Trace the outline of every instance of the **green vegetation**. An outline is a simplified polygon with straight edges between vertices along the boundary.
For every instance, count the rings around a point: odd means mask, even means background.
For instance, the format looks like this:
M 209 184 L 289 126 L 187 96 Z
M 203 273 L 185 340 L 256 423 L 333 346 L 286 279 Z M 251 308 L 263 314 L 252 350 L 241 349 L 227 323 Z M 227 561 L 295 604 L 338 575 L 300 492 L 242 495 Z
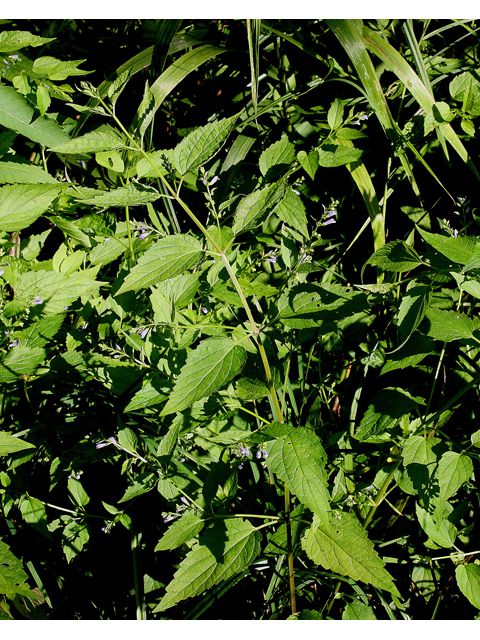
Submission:
M 479 28 L 474 20 L 169 20 L 145 21 L 19 20 L 0 23 L 0 478 L 0 619 L 354 619 L 478 619 L 480 606 L 479 463 L 480 256 L 479 167 L 476 127 L 480 115 Z

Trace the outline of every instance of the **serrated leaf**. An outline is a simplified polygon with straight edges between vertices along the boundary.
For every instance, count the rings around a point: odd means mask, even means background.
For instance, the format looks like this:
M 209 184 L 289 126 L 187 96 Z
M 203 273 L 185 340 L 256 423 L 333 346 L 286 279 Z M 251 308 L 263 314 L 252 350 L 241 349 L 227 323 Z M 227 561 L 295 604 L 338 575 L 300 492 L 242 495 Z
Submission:
M 16 594 L 27 597 L 35 597 L 35 595 L 30 589 L 26 581 L 29 578 L 24 570 L 21 562 L 11 551 L 8 545 L 0 540 L 0 594 L 5 595 L 12 600 Z
M 62 545 L 68 563 L 80 552 L 89 539 L 89 533 L 87 524 L 84 522 L 71 521 L 64 527 L 62 534 Z
M 34 116 L 34 111 L 25 98 L 12 87 L 0 83 L 0 125 L 23 135 L 29 139 L 42 144 L 47 147 L 51 147 L 67 143 L 69 137 L 58 124 L 54 120 L 41 116 L 33 120 Z
M 0 52 L 5 53 L 13 52 L 27 46 L 37 47 L 52 41 L 56 38 L 46 38 L 38 36 L 26 31 L 15 30 L 13 31 L 6 31 L 0 34 Z
M 155 552 L 174 549 L 180 546 L 194 537 L 204 528 L 204 520 L 195 515 L 184 515 L 173 523 L 162 537 L 158 543 L 154 550 Z
M 22 184 L 59 184 L 52 176 L 39 166 L 32 164 L 21 158 L 14 156 L 14 160 L 4 161 L 0 162 L 0 183 L 4 183 L 13 184 L 17 183 Z
M 478 609 L 480 609 L 480 568 L 477 564 L 469 563 L 467 564 L 461 564 L 456 567 L 455 571 L 455 575 L 458 587 L 463 594 L 468 599 L 470 603 Z
M 200 241 L 191 236 L 178 234 L 162 238 L 153 245 L 141 256 L 136 265 L 131 271 L 116 295 L 123 293 L 149 287 L 159 282 L 180 274 L 196 265 L 203 256 L 203 249 Z
M 123 241 L 113 237 L 109 237 L 104 239 L 93 248 L 89 255 L 90 261 L 92 265 L 104 265 L 108 264 L 119 257 L 128 249 L 128 245 L 126 241 Z
M 20 375 L 32 375 L 39 364 L 41 364 L 45 358 L 46 353 L 44 348 L 34 348 L 17 346 L 11 349 L 5 358 L 0 364 L 0 383 L 7 383 L 12 382 L 18 379 Z
M 270 179 L 287 170 L 295 157 L 295 146 L 289 141 L 287 137 L 283 137 L 263 151 L 259 160 L 259 167 L 262 174 Z
M 25 441 L 15 436 L 2 431 L 0 431 L 0 456 L 3 456 L 23 450 L 31 448 L 35 448 L 35 445 Z
M 342 620 L 377 620 L 377 619 L 372 608 L 365 604 L 361 602 L 355 602 L 355 601 L 347 604 L 344 611 L 342 615 Z
M 124 494 L 120 500 L 117 500 L 119 504 L 127 501 L 133 498 L 148 492 L 154 488 L 157 479 L 156 474 L 152 473 L 141 473 L 136 477 L 134 482 L 127 488 Z
M 329 144 L 317 149 L 318 155 L 318 163 L 320 167 L 330 168 L 337 167 L 356 162 L 363 154 L 362 150 L 352 147 L 348 147 L 340 145 L 335 145 Z
M 62 154 L 81 154 L 98 152 L 125 148 L 125 143 L 120 135 L 115 129 L 108 125 L 103 125 L 94 131 L 85 134 L 62 144 L 50 145 L 50 151 Z
M 173 152 L 172 148 L 167 150 L 158 151 L 151 153 L 147 153 L 148 158 L 142 157 L 136 164 L 137 177 L 139 178 L 146 177 L 155 178 L 159 175 L 167 175 L 167 170 L 165 167 L 165 161 L 172 161 Z
M 66 186 L 62 185 L 60 186 L 51 184 L 31 185 L 19 185 L 18 184 L 5 186 L 0 188 L 0 230 L 11 232 L 21 230 L 27 227 L 38 219 L 42 214 L 46 212 L 51 204 Z
M 71 222 L 71 221 L 61 216 L 52 216 L 48 218 L 51 222 L 68 236 L 72 238 L 85 247 L 90 248 L 91 244 L 90 238 L 81 229 L 78 224 L 80 221 Z
M 451 451 L 447 451 L 442 456 L 438 464 L 436 474 L 440 488 L 439 502 L 443 503 L 453 496 L 462 485 L 470 479 L 473 473 L 473 464 L 470 457 Z
M 292 189 L 287 189 L 285 196 L 275 210 L 275 214 L 286 224 L 290 227 L 300 232 L 305 238 L 309 238 L 307 223 L 306 210 L 300 196 L 295 194 Z
M 237 381 L 235 390 L 237 395 L 241 400 L 248 401 L 252 401 L 259 398 L 269 396 L 269 390 L 265 382 L 257 379 L 244 377 L 246 378 L 241 378 Z
M 174 149 L 172 160 L 175 167 L 179 173 L 183 176 L 189 171 L 193 171 L 201 166 L 217 153 L 226 141 L 236 122 L 237 116 L 223 119 L 217 122 L 210 123 L 193 131 L 180 142 Z
M 422 261 L 414 249 L 401 240 L 397 240 L 387 244 L 382 247 L 373 254 L 365 264 L 368 265 L 377 266 L 386 271 L 401 272 L 409 271 L 422 264 Z
M 180 421 L 174 421 L 170 427 L 166 435 L 161 440 L 157 450 L 157 457 L 170 459 L 174 452 L 178 441 L 178 436 L 180 428 Z
M 474 253 L 475 245 L 475 239 L 470 237 L 464 236 L 450 237 L 452 236 L 443 236 L 439 234 L 433 234 L 417 227 L 417 230 L 423 239 L 431 246 L 451 261 L 464 265 L 471 259 Z
M 268 456 L 266 460 L 267 467 L 280 478 L 297 498 L 319 516 L 322 522 L 327 522 L 330 509 L 330 497 L 327 484 L 327 477 L 325 469 L 326 455 L 320 440 L 312 430 L 299 427 L 280 437 L 266 445 Z
M 427 356 L 435 352 L 435 342 L 430 338 L 417 333 L 411 337 L 403 347 L 394 353 L 390 355 L 388 360 L 384 365 L 381 372 L 382 375 L 392 370 L 401 369 L 418 364 Z
M 367 538 L 367 533 L 353 513 L 335 511 L 330 524 L 321 524 L 317 516 L 314 517 L 312 526 L 302 539 L 302 546 L 311 560 L 324 568 L 385 590 L 395 595 L 400 596 L 391 576 L 384 568 L 385 563 L 374 549 L 374 544 Z
M 264 188 L 253 192 L 241 200 L 237 207 L 232 228 L 235 235 L 256 227 L 263 221 L 267 214 L 275 210 L 285 195 L 287 186 L 286 181 L 286 176 L 275 183 Z
M 297 157 L 298 161 L 306 172 L 311 178 L 313 180 L 316 172 L 319 166 L 318 156 L 318 152 L 315 148 L 307 153 L 303 150 L 298 152 Z
M 342 102 L 339 98 L 335 98 L 331 105 L 327 114 L 327 121 L 329 126 L 331 130 L 338 128 L 342 124 L 344 107 Z
M 410 413 L 420 402 L 425 403 L 421 398 L 414 398 L 407 392 L 401 389 L 395 388 L 388 388 L 379 392 L 369 406 L 354 436 L 355 439 L 364 442 L 378 442 L 387 441 L 392 439 L 392 431 L 399 421 L 402 416 Z
M 430 291 L 430 286 L 420 284 L 415 281 L 411 281 L 408 286 L 405 295 L 404 294 L 399 308 L 398 321 L 398 325 L 401 341 L 404 342 L 416 329 L 424 318 L 426 312 Z
M 261 536 L 249 522 L 236 518 L 223 520 L 215 525 L 213 529 L 207 530 L 182 562 L 173 579 L 167 586 L 165 595 L 153 612 L 156 613 L 164 610 L 187 598 L 200 594 L 220 582 L 238 573 L 243 569 L 251 564 L 260 551 L 260 542 Z
M 86 61 L 85 59 L 81 60 L 76 60 L 62 61 L 50 56 L 43 56 L 36 59 L 33 64 L 32 70 L 38 77 L 47 78 L 55 82 L 66 80 L 70 76 L 78 76 L 93 73 L 90 71 L 86 71 L 78 68 L 79 65 Z
M 152 187 L 131 183 L 126 186 L 117 188 L 107 192 L 100 192 L 100 194 L 92 198 L 76 200 L 79 202 L 104 208 L 109 207 L 116 207 L 135 206 L 145 204 L 148 202 L 153 202 L 160 197 L 160 193 Z
M 446 548 L 450 548 L 454 546 L 455 541 L 457 534 L 457 529 L 452 523 L 445 519 L 441 519 L 438 524 L 435 523 L 431 515 L 417 504 L 416 507 L 416 513 L 420 525 L 429 538 L 431 540 L 440 547 Z
M 198 347 L 188 355 L 186 363 L 182 368 L 170 397 L 161 414 L 162 416 L 182 410 L 201 398 L 209 396 L 235 377 L 244 366 L 246 359 L 246 354 L 244 349 L 229 338 L 218 338 L 214 337 L 202 341 Z
M 473 337 L 473 331 L 479 328 L 480 324 L 477 319 L 471 319 L 465 314 L 432 308 L 428 308 L 426 314 L 426 320 L 423 326 L 426 326 L 425 334 L 436 340 L 441 340 L 445 342 L 462 339 L 468 339 Z

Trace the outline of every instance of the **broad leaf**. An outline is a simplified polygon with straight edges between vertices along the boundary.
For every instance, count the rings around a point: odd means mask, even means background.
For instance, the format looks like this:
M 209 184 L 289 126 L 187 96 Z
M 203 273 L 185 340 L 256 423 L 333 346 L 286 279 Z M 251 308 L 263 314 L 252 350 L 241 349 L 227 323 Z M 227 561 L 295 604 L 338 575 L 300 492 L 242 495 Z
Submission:
M 480 609 L 480 568 L 477 564 L 469 563 L 467 564 L 461 564 L 456 567 L 455 572 L 456 581 L 459 588 L 472 605 L 479 609 Z
M 12 30 L 14 31 L 6 31 L 0 34 L 0 52 L 5 53 L 15 52 L 27 46 L 37 47 L 52 41 L 56 38 L 46 38 L 38 36 L 26 31 Z
M 15 160 L 4 161 L 0 162 L 0 183 L 4 183 L 13 184 L 17 183 L 22 184 L 59 184 L 54 178 L 39 166 L 30 163 L 14 156 Z
M 36 447 L 34 445 L 19 438 L 2 431 L 0 431 L 0 456 L 3 456 L 23 450 Z
M 373 543 L 367 538 L 367 533 L 353 513 L 344 512 L 336 510 L 332 515 L 331 524 L 327 525 L 321 523 L 315 515 L 312 526 L 302 539 L 302 546 L 311 560 L 325 569 L 333 571 L 341 575 L 370 584 L 398 596 L 400 595 L 390 575 L 384 568 L 385 563 L 374 549 Z
M 403 342 L 414 332 L 424 318 L 426 312 L 430 291 L 430 287 L 420 284 L 415 281 L 411 281 L 404 296 L 403 295 L 399 310 L 398 319 L 398 325 L 400 333 L 400 339 Z
M 382 369 L 381 374 L 398 369 L 402 369 L 410 366 L 414 366 L 419 363 L 427 356 L 435 352 L 435 342 L 431 338 L 417 334 L 411 336 L 405 345 L 400 349 L 391 354 Z
M 16 381 L 22 375 L 32 375 L 38 366 L 45 358 L 46 353 L 44 348 L 33 348 L 17 346 L 11 348 L 4 360 L 0 364 L 0 383 L 8 383 Z
M 271 179 L 277 175 L 286 171 L 292 162 L 295 156 L 295 146 L 289 141 L 287 137 L 283 137 L 263 151 L 260 157 L 259 166 L 261 173 L 269 179 Z
M 325 469 L 326 461 L 326 454 L 318 437 L 311 429 L 300 427 L 266 444 L 268 455 L 266 461 L 267 467 L 280 478 L 296 497 L 319 516 L 322 522 L 328 521 L 328 514 L 330 510 L 330 497 L 327 484 L 327 477 Z
M 35 595 L 30 589 L 26 581 L 28 577 L 26 573 L 23 569 L 21 561 L 15 557 L 6 543 L 0 541 L 0 594 L 5 595 L 12 600 L 16 594 L 27 597 L 35 597 Z
M 313 181 L 316 172 L 319 166 L 318 156 L 318 152 L 315 148 L 307 153 L 303 150 L 298 152 L 297 158 L 303 168 Z
M 172 159 L 175 167 L 183 177 L 189 171 L 193 171 L 201 166 L 217 153 L 226 141 L 228 136 L 234 127 L 237 116 L 223 119 L 217 122 L 210 123 L 193 131 L 180 142 L 174 150 Z
M 149 287 L 159 282 L 180 274 L 196 265 L 203 256 L 203 249 L 201 243 L 194 237 L 179 234 L 162 238 L 149 248 L 140 258 L 137 264 L 131 271 L 116 295 L 123 293 Z
M 441 519 L 438 524 L 435 523 L 431 515 L 417 504 L 416 507 L 416 513 L 420 525 L 429 538 L 431 540 L 437 545 L 444 548 L 450 548 L 454 546 L 457 534 L 457 529 L 452 523 L 445 519 Z
M 42 214 L 46 212 L 51 204 L 66 186 L 62 186 L 48 184 L 36 185 L 19 185 L 15 184 L 0 188 L 0 230 L 11 232 L 21 230 L 27 227 L 38 219 Z
M 318 155 L 318 164 L 322 167 L 330 168 L 337 167 L 356 162 L 362 156 L 363 152 L 362 150 L 351 147 L 329 144 L 317 149 Z
M 78 199 L 79 202 L 104 208 L 111 207 L 116 207 L 135 206 L 144 204 L 155 201 L 160 197 L 160 193 L 154 188 L 139 184 L 130 183 L 126 186 L 117 188 L 107 192 L 100 192 L 96 197 L 85 199 Z
M 436 340 L 440 340 L 446 342 L 462 339 L 471 339 L 474 331 L 480 328 L 480 323 L 477 318 L 471 319 L 466 314 L 432 308 L 428 308 L 426 314 L 426 319 L 423 326 L 426 327 L 425 334 Z
M 286 177 L 260 190 L 256 190 L 242 199 L 237 207 L 232 228 L 235 235 L 254 228 L 259 225 L 268 214 L 275 210 L 286 194 Z
M 245 350 L 231 339 L 223 338 L 210 338 L 202 341 L 198 347 L 188 355 L 186 363 L 182 368 L 170 397 L 161 414 L 166 415 L 185 409 L 198 399 L 209 396 L 235 377 L 244 366 L 246 359 Z
M 96 130 L 62 144 L 50 145 L 50 150 L 62 154 L 82 154 L 125 148 L 125 143 L 118 132 L 109 125 L 102 125 Z
M 76 556 L 80 553 L 82 549 L 89 539 L 89 531 L 86 522 L 70 521 L 63 530 L 62 535 L 62 545 L 68 563 Z
M 401 272 L 409 271 L 422 264 L 422 261 L 414 249 L 401 240 L 397 240 L 387 244 L 375 252 L 365 264 L 362 270 L 362 274 L 366 265 L 377 266 L 386 271 Z
M 204 520 L 195 515 L 184 515 L 173 523 L 162 537 L 158 543 L 154 550 L 155 552 L 174 549 L 180 546 L 194 537 L 204 528 Z
M 34 110 L 28 103 L 24 96 L 19 93 L 13 88 L 4 84 L 0 84 L 0 125 L 13 130 L 23 135 L 32 141 L 37 142 L 47 147 L 52 147 L 66 143 L 70 138 L 54 120 L 40 116 L 34 120 Z
M 417 227 L 418 232 L 427 243 L 451 261 L 464 265 L 472 258 L 475 246 L 475 238 L 458 236 L 458 237 L 443 236 L 439 234 L 432 234 Z
M 441 456 L 436 474 L 440 488 L 439 502 L 442 503 L 454 495 L 463 484 L 470 479 L 473 473 L 473 464 L 471 458 L 465 455 L 460 454 L 453 451 L 448 451 Z
M 347 604 L 344 611 L 342 615 L 342 620 L 377 620 L 372 608 L 365 604 L 361 602 L 355 601 Z
M 238 573 L 251 564 L 260 551 L 260 533 L 248 522 L 236 518 L 223 520 L 202 535 L 199 541 L 187 555 L 167 587 L 166 594 L 154 610 L 154 613 L 166 610 L 182 600 L 202 593 L 216 584 Z
M 292 189 L 287 189 L 285 196 L 275 210 L 275 214 L 286 224 L 293 229 L 299 231 L 305 238 L 309 238 L 307 223 L 306 210 L 300 196 L 295 194 Z

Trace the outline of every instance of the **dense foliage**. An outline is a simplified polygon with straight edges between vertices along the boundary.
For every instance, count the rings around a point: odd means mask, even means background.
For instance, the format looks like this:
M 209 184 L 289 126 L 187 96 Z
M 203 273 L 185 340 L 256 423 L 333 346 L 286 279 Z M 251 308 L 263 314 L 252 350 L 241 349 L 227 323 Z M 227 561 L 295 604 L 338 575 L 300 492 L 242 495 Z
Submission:
M 0 618 L 101 619 L 474 619 L 480 610 L 479 453 L 480 264 L 477 119 L 480 114 L 479 28 L 474 20 L 358 20 L 118 21 L 2 21 L 0 35 L 0 461 Z

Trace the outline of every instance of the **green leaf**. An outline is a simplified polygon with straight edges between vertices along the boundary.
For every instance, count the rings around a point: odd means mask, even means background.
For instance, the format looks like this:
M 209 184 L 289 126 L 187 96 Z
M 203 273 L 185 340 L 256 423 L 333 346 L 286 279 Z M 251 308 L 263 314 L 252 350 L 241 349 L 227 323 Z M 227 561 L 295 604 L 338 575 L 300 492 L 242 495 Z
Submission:
M 62 154 L 81 154 L 105 151 L 125 148 L 125 142 L 117 131 L 112 127 L 108 125 L 103 125 L 93 131 L 72 140 L 63 142 L 62 144 L 50 145 L 50 151 Z
M 455 572 L 456 581 L 459 588 L 472 605 L 479 609 L 480 609 L 480 568 L 477 564 L 469 563 L 467 564 L 461 564 L 456 567 Z
M 335 98 L 331 105 L 327 115 L 327 121 L 331 129 L 332 130 L 336 129 L 341 126 L 343 119 L 343 115 L 344 109 L 342 101 L 338 98 Z
M 266 461 L 267 467 L 280 478 L 297 498 L 319 516 L 322 522 L 328 521 L 328 515 L 330 511 L 330 499 L 325 468 L 327 457 L 320 440 L 312 430 L 299 427 L 286 434 L 266 444 L 268 455 Z
M 394 353 L 390 355 L 388 360 L 384 365 L 381 372 L 382 375 L 392 370 L 401 369 L 418 364 L 427 356 L 435 352 L 435 342 L 430 338 L 417 333 L 411 336 L 407 343 Z
M 244 349 L 228 338 L 218 338 L 214 337 L 202 341 L 198 347 L 188 355 L 186 363 L 182 368 L 170 397 L 161 414 L 163 416 L 185 409 L 198 399 L 209 396 L 235 377 L 244 366 L 246 359 L 246 354 Z
M 107 237 L 93 248 L 89 255 L 90 261 L 92 265 L 104 265 L 108 264 L 119 257 L 128 249 L 128 245 L 126 241 L 123 241 L 113 237 Z
M 465 71 L 465 72 L 455 76 L 453 80 L 450 82 L 449 89 L 451 95 L 455 100 L 463 102 L 462 109 L 472 115 L 480 115 L 480 82 L 471 71 Z
M 77 506 L 82 507 L 86 505 L 90 500 L 89 496 L 84 489 L 80 481 L 73 477 L 68 478 L 68 490 L 74 502 Z
M 0 365 L 0 383 L 7 383 L 12 382 L 18 379 L 20 375 L 32 375 L 36 369 L 38 365 L 42 363 L 46 354 L 45 349 L 41 348 L 19 347 L 12 347 L 5 358 Z
M 344 611 L 342 615 L 342 620 L 377 620 L 372 608 L 365 604 L 361 602 L 355 602 L 355 601 L 347 604 Z
M 445 342 L 462 339 L 468 339 L 473 337 L 473 332 L 480 327 L 480 323 L 477 318 L 473 319 L 469 318 L 466 314 L 432 308 L 428 308 L 426 314 L 426 321 L 423 326 L 426 326 L 425 334 L 436 340 L 441 340 Z
M 286 194 L 286 177 L 260 190 L 256 190 L 242 199 L 237 207 L 232 228 L 235 235 L 242 233 L 257 226 L 261 223 L 268 213 L 273 212 Z
M 147 378 L 143 388 L 138 391 L 127 405 L 124 410 L 125 413 L 138 410 L 164 402 L 168 397 L 166 388 L 162 388 L 161 384 L 162 378 L 158 375 L 150 379 Z
M 406 441 L 404 446 L 403 453 L 404 465 L 415 464 L 426 466 L 437 463 L 437 455 L 434 449 L 441 441 L 439 438 L 428 438 L 421 436 L 410 436 Z
M 95 154 L 95 158 L 98 164 L 118 174 L 124 173 L 125 167 L 124 162 L 121 155 L 119 151 L 115 150 L 111 150 L 109 151 L 98 152 Z
M 137 178 L 147 177 L 154 178 L 158 177 L 158 174 L 163 175 L 167 175 L 167 170 L 165 167 L 165 160 L 172 162 L 173 150 L 169 149 L 167 150 L 158 151 L 151 153 L 147 153 L 149 160 L 143 157 L 136 164 Z M 151 163 L 155 166 L 153 168 Z
M 470 457 L 451 451 L 447 451 L 442 456 L 439 462 L 436 474 L 440 488 L 439 504 L 441 504 L 453 496 L 462 485 L 470 479 L 473 473 L 473 464 Z
M 275 214 L 286 224 L 293 229 L 299 231 L 305 238 L 309 238 L 307 223 L 306 210 L 300 196 L 295 194 L 292 189 L 287 189 L 285 196 L 275 210 Z
M 388 388 L 379 392 L 369 406 L 354 436 L 355 439 L 364 442 L 378 442 L 387 441 L 392 439 L 392 431 L 399 422 L 402 416 L 410 413 L 420 403 L 424 404 L 423 399 L 413 397 L 407 392 L 399 388 Z
M 204 527 L 204 520 L 195 515 L 184 515 L 173 523 L 162 537 L 158 543 L 154 550 L 155 552 L 175 549 L 196 536 Z
M 142 495 L 150 491 L 154 488 L 157 478 L 157 476 L 153 473 L 141 473 L 136 477 L 134 482 L 127 489 L 122 497 L 118 502 L 120 504 L 140 495 Z
M 44 504 L 39 499 L 28 497 L 22 501 L 20 509 L 21 509 L 22 516 L 26 523 L 30 524 L 37 530 L 47 537 L 52 538 L 47 528 L 47 518 Z
M 189 171 L 193 171 L 204 164 L 220 150 L 234 126 L 237 119 L 237 115 L 232 117 L 223 119 L 217 122 L 210 123 L 193 131 L 180 142 L 174 149 L 172 160 L 175 167 L 183 177 Z
M 430 286 L 420 284 L 413 279 L 408 285 L 405 295 L 403 295 L 399 310 L 398 319 L 398 326 L 400 333 L 400 339 L 403 342 L 414 332 L 424 318 L 426 312 L 430 291 Z
M 6 432 L 0 430 L 0 456 L 3 456 L 20 451 L 31 448 L 35 448 L 35 445 L 34 445 Z
M 24 47 L 28 46 L 37 47 L 52 41 L 56 38 L 46 38 L 31 34 L 31 32 L 15 30 L 13 31 L 5 31 L 0 34 L 0 52 L 4 53 L 8 53 L 17 51 Z
M 89 541 L 89 533 L 87 524 L 83 522 L 71 521 L 63 528 L 62 537 L 62 545 L 68 563 L 76 556 L 80 553 L 84 546 Z
M 311 178 L 313 180 L 316 172 L 319 166 L 318 155 L 318 150 L 314 149 L 307 153 L 303 150 L 298 152 L 297 158 L 302 167 Z
M 104 208 L 115 207 L 136 206 L 155 201 L 160 197 L 160 193 L 152 187 L 134 183 L 130 183 L 126 186 L 117 188 L 107 192 L 99 192 L 99 195 L 91 198 L 83 199 L 78 198 L 77 202 L 84 204 L 92 205 Z
M 464 265 L 469 262 L 474 253 L 475 245 L 475 239 L 470 237 L 464 236 L 453 237 L 449 236 L 443 236 L 439 234 L 433 234 L 417 227 L 417 230 L 424 240 L 431 246 L 450 260 L 457 263 Z
M 18 184 L 37 184 L 42 183 L 55 184 L 59 184 L 52 176 L 39 166 L 34 165 L 19 157 L 14 156 L 8 161 L 0 162 L 0 183 Z
M 401 272 L 409 271 L 422 264 L 422 261 L 414 249 L 401 240 L 396 240 L 385 245 L 374 253 L 365 264 L 362 270 L 362 274 L 366 265 L 377 266 L 386 271 Z
M 318 162 L 319 166 L 329 168 L 337 167 L 356 162 L 363 154 L 362 150 L 351 147 L 329 144 L 317 149 L 318 155 Z
M 444 548 L 450 548 L 454 546 L 457 534 L 457 529 L 452 523 L 445 519 L 442 519 L 437 525 L 434 521 L 431 515 L 417 504 L 416 507 L 416 513 L 420 525 L 429 538 L 431 540 L 437 545 Z
M 79 65 L 86 61 L 85 59 L 81 60 L 76 60 L 62 61 L 50 56 L 43 56 L 38 58 L 34 61 L 32 70 L 38 77 L 47 78 L 55 82 L 64 80 L 70 76 L 79 76 L 88 74 L 93 72 L 78 69 Z
M 286 171 L 290 166 L 295 156 L 295 146 L 289 141 L 287 137 L 283 137 L 263 151 L 260 157 L 259 166 L 261 173 L 270 180 L 280 174 Z
M 51 222 L 68 236 L 72 238 L 85 247 L 90 248 L 91 246 L 91 242 L 89 236 L 84 233 L 79 226 L 81 220 L 72 222 L 64 217 L 60 216 L 52 216 L 48 218 Z
M 156 613 L 164 610 L 187 598 L 199 595 L 219 582 L 237 574 L 252 563 L 260 551 L 260 533 L 248 522 L 236 518 L 223 520 L 202 535 L 199 541 L 187 555 L 167 587 L 165 595 L 153 612 Z
M 0 594 L 5 595 L 10 599 L 14 598 L 16 594 L 27 597 L 35 597 L 35 595 L 26 583 L 28 576 L 23 569 L 22 563 L 11 551 L 8 545 L 0 540 Z
M 180 274 L 196 265 L 201 259 L 203 255 L 202 244 L 194 237 L 179 234 L 164 237 L 151 246 L 140 258 L 125 280 L 116 295 L 152 286 L 158 282 Z
M 302 546 L 311 560 L 325 569 L 367 583 L 396 595 L 400 596 L 391 576 L 384 568 L 385 563 L 374 549 L 373 543 L 368 539 L 366 531 L 361 525 L 354 514 L 335 510 L 332 515 L 331 524 L 321 524 L 317 516 L 314 517 L 312 526 L 302 539 Z
M 23 135 L 32 141 L 37 142 L 47 147 L 64 144 L 69 140 L 69 137 L 63 130 L 54 120 L 41 116 L 33 121 L 34 111 L 25 98 L 12 87 L 0 83 L 0 125 L 13 130 Z
M 31 224 L 47 211 L 51 204 L 66 186 L 61 184 L 61 186 L 48 184 L 36 185 L 8 185 L 0 188 L 0 230 L 11 232 L 21 230 L 27 227 Z

